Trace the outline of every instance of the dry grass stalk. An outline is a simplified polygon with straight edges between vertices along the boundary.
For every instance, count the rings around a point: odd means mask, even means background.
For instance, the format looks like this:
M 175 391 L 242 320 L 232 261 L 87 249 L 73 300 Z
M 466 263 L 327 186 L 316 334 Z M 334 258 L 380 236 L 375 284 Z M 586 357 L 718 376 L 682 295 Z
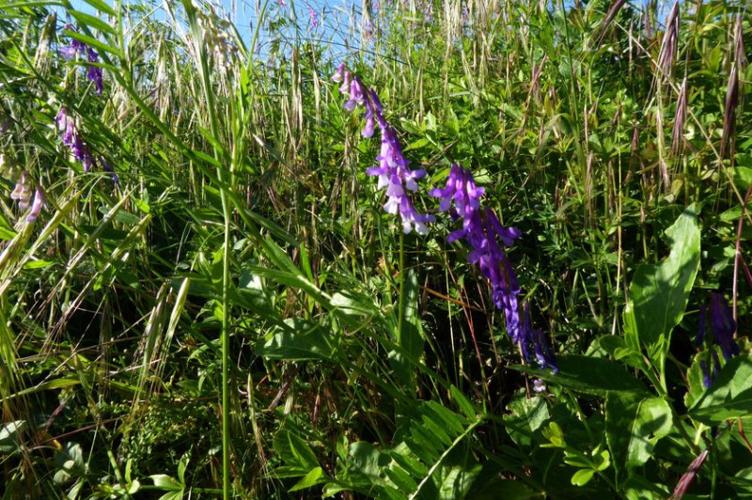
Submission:
M 678 94 L 672 137 L 672 154 L 677 155 L 682 151 L 684 144 L 684 126 L 687 114 L 688 99 L 687 80 L 686 75 L 679 90 L 679 96 Z

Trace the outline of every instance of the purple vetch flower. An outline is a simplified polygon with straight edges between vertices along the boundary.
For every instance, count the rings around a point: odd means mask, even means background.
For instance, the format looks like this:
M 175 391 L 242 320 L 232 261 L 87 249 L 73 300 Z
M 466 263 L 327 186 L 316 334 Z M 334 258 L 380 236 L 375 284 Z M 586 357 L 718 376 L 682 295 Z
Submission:
M 319 24 L 318 15 L 316 11 L 314 10 L 310 4 L 306 4 L 309 12 L 309 21 L 312 28 L 312 29 L 316 29 L 317 28 Z
M 493 300 L 496 307 L 504 312 L 507 331 L 514 343 L 520 346 L 526 359 L 527 346 L 530 341 L 520 320 L 517 296 L 520 292 L 519 285 L 513 269 L 499 241 L 505 246 L 510 246 L 520 235 L 519 230 L 502 226 L 494 212 L 490 209 L 480 207 L 480 200 L 484 193 L 483 188 L 477 186 L 470 172 L 456 165 L 452 165 L 445 188 L 432 190 L 431 195 L 440 199 L 440 211 L 449 211 L 453 218 L 462 218 L 462 228 L 449 234 L 447 241 L 451 243 L 461 238 L 468 242 L 471 248 L 468 258 L 469 263 L 478 265 L 481 272 L 491 283 Z
M 16 184 L 10 196 L 11 199 L 18 202 L 19 209 L 24 210 L 28 208 L 31 198 L 31 188 L 28 183 L 28 176 L 26 171 L 22 171 Z
M 446 187 L 442 189 L 438 188 L 432 190 L 431 195 L 440 199 L 440 211 L 449 211 L 453 201 L 455 206 L 452 215 L 463 217 L 471 215 L 473 211 L 478 210 L 480 206 L 480 199 L 485 192 L 484 188 L 476 186 L 471 173 L 456 164 L 452 164 L 447 182 Z
M 382 106 L 375 91 L 366 87 L 358 78 L 350 73 L 344 64 L 340 64 L 332 78 L 336 82 L 341 83 L 339 91 L 348 98 L 343 107 L 348 111 L 352 111 L 359 105 L 365 108 L 365 125 L 361 133 L 363 137 L 373 137 L 377 124 L 381 134 L 381 147 L 377 157 L 378 165 L 367 170 L 367 174 L 378 177 L 378 189 L 386 189 L 387 200 L 384 206 L 386 212 L 400 216 L 404 232 L 409 233 L 414 230 L 420 234 L 427 234 L 428 230 L 427 224 L 434 221 L 434 216 L 418 213 L 408 193 L 417 191 L 418 187 L 417 181 L 426 175 L 424 169 L 411 170 L 403 153 L 395 129 L 384 119 Z
M 87 46 L 82 42 L 74 38 L 71 38 L 70 44 L 62 47 L 59 52 L 62 57 L 67 60 L 71 60 L 75 58 L 79 52 L 84 52 Z M 75 27 L 70 24 L 65 24 L 64 29 L 71 31 L 75 31 Z
M 31 222 L 35 221 L 38 217 L 44 204 L 44 198 L 42 190 L 38 186 L 35 190 L 34 199 L 32 204 L 30 213 L 27 215 L 26 220 L 27 222 Z
M 346 70 L 346 67 L 344 63 L 340 63 L 337 68 L 333 76 L 332 77 L 332 81 L 336 82 L 337 83 L 341 83 L 344 79 L 345 74 Z
M 533 380 L 533 391 L 537 393 L 541 393 L 546 391 L 548 389 L 547 388 L 544 381 L 540 379 L 537 378 Z
M 103 157 L 99 158 L 101 164 L 104 171 L 110 173 L 111 180 L 115 186 L 119 186 L 119 177 L 107 160 Z
M 87 70 L 87 78 L 94 83 L 97 95 L 101 95 L 103 90 L 103 75 L 102 68 L 96 66 L 92 64 L 90 64 Z M 89 63 L 95 63 L 98 62 L 98 54 L 93 48 L 87 48 L 86 52 Z
M 734 340 L 733 336 L 736 330 L 736 323 L 733 318 L 731 310 L 722 294 L 716 292 L 712 292 L 710 298 L 710 321 L 711 327 L 716 343 L 720 346 L 725 359 L 728 360 L 733 356 L 739 354 L 739 348 Z
M 99 60 L 98 54 L 95 50 L 79 40 L 72 38 L 70 44 L 61 48 L 59 52 L 64 59 L 69 60 L 76 58 L 79 54 L 84 55 L 89 63 L 86 73 L 88 79 L 94 83 L 97 95 L 101 95 L 103 90 L 103 73 L 101 68 L 95 65 Z M 76 31 L 75 27 L 67 23 L 64 28 L 70 31 Z
M 709 363 L 702 359 L 700 362 L 700 366 L 703 378 L 703 385 L 706 389 L 710 388 L 717 378 L 720 370 L 721 365 L 720 360 L 714 347 L 711 351 L 711 357 Z
M 533 328 L 530 313 L 530 308 L 529 303 L 525 303 L 523 323 L 520 328 L 519 341 L 518 341 L 524 358 L 529 362 L 529 349 L 528 345 L 532 345 L 533 350 L 537 362 L 540 367 L 546 369 L 551 369 L 553 373 L 558 373 L 559 369 L 552 351 L 545 334 L 541 330 Z
M 56 122 L 58 130 L 61 134 L 61 138 L 64 145 L 69 148 L 75 158 L 82 163 L 84 172 L 88 172 L 94 166 L 95 161 L 77 128 L 74 120 L 68 113 L 66 107 L 61 107 L 56 117 Z

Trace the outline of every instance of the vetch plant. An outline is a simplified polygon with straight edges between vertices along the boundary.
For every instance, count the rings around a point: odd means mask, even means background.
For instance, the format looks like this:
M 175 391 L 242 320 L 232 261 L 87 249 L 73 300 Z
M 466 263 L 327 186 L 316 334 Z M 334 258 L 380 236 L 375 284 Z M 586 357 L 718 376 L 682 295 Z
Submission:
M 97 95 L 101 95 L 103 90 L 103 72 L 101 68 L 95 65 L 99 60 L 98 52 L 79 40 L 72 38 L 69 44 L 63 47 L 59 50 L 60 55 L 67 60 L 71 60 L 79 56 L 84 56 L 88 62 L 86 73 L 87 78 L 94 83 Z M 64 28 L 65 29 L 72 32 L 76 31 L 75 27 L 67 23 Z
M 471 251 L 468 256 L 468 261 L 478 266 L 481 272 L 491 282 L 493 303 L 504 312 L 507 331 L 513 342 L 518 345 L 525 360 L 529 361 L 529 345 L 533 347 L 539 366 L 551 368 L 554 372 L 558 371 L 553 355 L 543 333 L 533 328 L 530 320 L 529 305 L 525 305 L 525 319 L 521 322 L 518 299 L 520 288 L 516 275 L 503 248 L 512 245 L 521 234 L 515 227 L 503 227 L 493 210 L 481 207 L 480 201 L 485 192 L 483 188 L 476 186 L 472 173 L 456 164 L 452 164 L 445 187 L 432 190 L 431 195 L 440 199 L 440 211 L 449 212 L 453 218 L 462 220 L 462 227 L 452 232 L 446 239 L 450 243 L 462 238 L 470 245 Z
M 60 108 L 55 120 L 58 130 L 61 134 L 61 138 L 64 145 L 69 148 L 75 159 L 81 162 L 84 172 L 89 172 L 95 162 L 94 158 L 84 141 L 76 125 L 75 120 L 68 112 L 64 106 Z
M 333 77 L 334 82 L 341 82 L 340 92 L 349 97 L 343 108 L 352 112 L 358 104 L 365 108 L 365 126 L 362 132 L 363 137 L 372 137 L 376 123 L 381 131 L 381 148 L 377 158 L 378 166 L 367 169 L 368 175 L 378 176 L 378 189 L 385 189 L 388 200 L 384 206 L 386 212 L 394 215 L 399 214 L 405 235 L 414 230 L 419 234 L 428 234 L 427 224 L 434 221 L 434 216 L 418 213 L 407 191 L 415 192 L 418 188 L 417 181 L 426 175 L 425 169 L 411 170 L 404 155 L 395 130 L 384 118 L 382 106 L 375 91 L 366 87 L 357 76 L 353 75 L 342 62 Z

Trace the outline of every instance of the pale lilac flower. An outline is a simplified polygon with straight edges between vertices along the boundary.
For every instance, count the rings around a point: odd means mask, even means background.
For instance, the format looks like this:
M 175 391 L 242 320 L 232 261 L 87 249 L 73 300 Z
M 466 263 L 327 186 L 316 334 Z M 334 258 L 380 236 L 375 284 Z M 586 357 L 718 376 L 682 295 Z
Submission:
M 337 68 L 333 76 L 332 75 L 332 80 L 337 83 L 341 83 L 344 79 L 346 68 L 344 63 L 340 63 Z
M 44 204 L 44 197 L 41 189 L 38 186 L 35 191 L 34 199 L 32 205 L 31 210 L 26 219 L 27 222 L 31 222 L 35 221 L 38 217 Z
M 28 208 L 31 198 L 31 188 L 28 183 L 28 176 L 25 170 L 20 175 L 18 180 L 10 196 L 11 199 L 18 202 L 18 205 L 21 210 L 25 210 Z
M 309 21 L 312 28 L 312 29 L 316 29 L 317 28 L 319 24 L 318 15 L 316 11 L 314 10 L 310 4 L 307 5 L 307 6 L 309 13 Z
M 533 380 L 533 391 L 537 393 L 541 393 L 546 391 L 548 389 L 547 388 L 544 381 L 540 379 L 537 378 Z

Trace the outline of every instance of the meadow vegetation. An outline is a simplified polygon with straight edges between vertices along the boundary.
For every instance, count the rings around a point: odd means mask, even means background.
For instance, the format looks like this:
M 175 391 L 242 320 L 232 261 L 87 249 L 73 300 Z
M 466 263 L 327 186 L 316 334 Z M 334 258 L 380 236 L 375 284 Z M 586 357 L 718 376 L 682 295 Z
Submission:
M 751 82 L 752 14 L 745 0 L 688 0 L 676 3 L 593 0 L 365 0 L 357 4 L 264 0 L 228 11 L 204 1 L 0 1 L 0 491 L 4 498 L 494 498 L 728 498 L 752 495 L 752 358 L 750 351 L 752 112 L 747 95 Z

